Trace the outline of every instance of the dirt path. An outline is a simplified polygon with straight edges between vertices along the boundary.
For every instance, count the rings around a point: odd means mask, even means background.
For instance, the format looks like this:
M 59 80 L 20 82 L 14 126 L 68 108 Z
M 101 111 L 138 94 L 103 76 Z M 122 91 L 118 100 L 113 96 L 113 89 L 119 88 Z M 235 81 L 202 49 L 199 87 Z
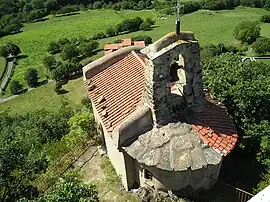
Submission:
M 90 147 L 73 165 L 77 168 L 81 168 L 84 172 L 85 173 L 84 177 L 84 181 L 87 183 L 92 182 L 97 185 L 99 196 L 101 202 L 135 202 L 139 201 L 130 193 L 125 191 L 123 187 L 119 184 L 110 184 L 108 178 L 110 178 L 113 176 L 107 176 L 103 169 L 101 167 L 102 161 L 107 157 L 101 157 L 101 156 L 97 150 L 96 147 Z

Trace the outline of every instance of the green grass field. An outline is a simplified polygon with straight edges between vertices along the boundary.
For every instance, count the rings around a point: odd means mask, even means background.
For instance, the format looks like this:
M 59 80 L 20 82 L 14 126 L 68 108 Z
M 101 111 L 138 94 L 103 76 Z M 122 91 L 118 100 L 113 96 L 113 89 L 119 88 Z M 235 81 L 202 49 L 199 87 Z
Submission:
M 37 110 L 43 108 L 47 110 L 52 110 L 58 109 L 61 105 L 65 105 L 66 102 L 70 107 L 75 108 L 80 104 L 82 98 L 87 97 L 87 95 L 83 85 L 82 78 L 74 80 L 70 80 L 67 84 L 63 86 L 63 90 L 64 89 L 70 92 L 66 93 L 68 94 L 58 95 L 53 91 L 55 83 L 51 83 L 40 87 L 24 94 L 14 99 L 4 103 L 0 103 L 0 112 L 7 112 L 10 114 L 21 114 Z
M 0 78 L 1 78 L 3 74 L 5 70 L 6 61 L 5 60 L 3 57 L 0 57 Z M 1 79 L 0 80 L 1 82 Z
M 110 10 L 91 10 L 77 15 L 61 17 L 53 17 L 43 22 L 38 22 L 26 25 L 22 33 L 5 37 L 0 39 L 0 43 L 11 42 L 18 44 L 22 48 L 22 53 L 29 57 L 19 60 L 12 79 L 21 81 L 26 86 L 23 77 L 25 70 L 30 67 L 37 68 L 42 79 L 44 79 L 45 71 L 42 65 L 42 59 L 46 54 L 46 48 L 49 42 L 64 37 L 70 38 L 80 36 L 90 37 L 97 32 L 104 31 L 109 25 L 113 25 L 127 18 L 138 16 L 143 18 L 150 17 L 155 18 L 158 14 L 153 11 L 120 11 L 118 12 Z M 233 10 L 213 11 L 200 10 L 200 11 L 182 16 L 182 30 L 189 30 L 194 32 L 201 45 L 210 44 L 208 43 L 216 44 L 220 42 L 227 44 L 233 44 L 240 43 L 233 38 L 233 29 L 239 22 L 247 20 L 254 21 L 259 20 L 260 16 L 269 13 L 269 11 L 257 8 L 242 8 L 240 7 Z M 57 107 L 62 99 L 66 97 L 73 104 L 79 102 L 79 97 L 83 92 L 81 79 L 75 82 L 71 81 L 68 85 L 71 89 L 70 94 L 58 96 L 53 92 L 53 84 L 45 86 L 25 94 L 15 100 L 0 105 L 0 109 L 9 109 L 13 112 L 32 110 L 44 106 L 50 108 Z M 154 41 L 175 29 L 175 17 L 172 16 L 165 20 L 160 20 L 156 21 L 156 26 L 153 30 L 147 31 L 141 31 L 100 40 L 100 48 L 103 48 L 104 44 L 118 39 L 140 35 L 150 35 Z M 270 26 L 266 24 L 261 24 L 261 32 L 263 36 L 270 37 Z M 102 56 L 101 51 L 95 58 Z M 38 104 L 33 106 L 35 100 Z

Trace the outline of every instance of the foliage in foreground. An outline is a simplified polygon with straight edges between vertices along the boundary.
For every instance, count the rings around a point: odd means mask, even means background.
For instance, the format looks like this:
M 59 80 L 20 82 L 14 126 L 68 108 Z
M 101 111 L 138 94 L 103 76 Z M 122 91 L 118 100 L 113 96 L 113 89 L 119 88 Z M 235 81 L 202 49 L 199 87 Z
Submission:
M 61 178 L 59 180 L 52 188 L 50 192 L 45 193 L 35 200 L 30 200 L 33 202 L 66 202 L 64 201 L 80 202 L 84 201 L 91 202 L 98 202 L 99 200 L 97 189 L 95 185 L 90 183 L 88 184 L 84 184 L 82 180 L 82 175 L 76 170 L 72 170 L 65 174 L 66 175 Z M 24 201 L 28 201 L 26 200 L 21 200 L 21 202 Z
M 43 173 L 46 169 L 49 163 L 47 156 L 47 152 L 43 146 L 52 142 L 60 140 L 62 136 L 68 133 L 67 122 L 70 116 L 70 112 L 64 109 L 60 109 L 59 111 L 53 112 L 40 111 L 33 113 L 20 116 L 19 115 L 13 116 L 9 116 L 5 114 L 0 114 L 0 127 L 1 129 L 0 144 L 0 198 L 4 201 L 14 201 L 22 197 L 30 198 L 34 196 L 35 188 L 31 186 L 31 182 L 36 178 L 38 174 Z
M 212 58 L 204 62 L 204 84 L 210 89 L 211 93 L 227 106 L 229 112 L 233 117 L 239 134 L 241 138 L 240 147 L 246 150 L 250 153 L 250 158 L 256 159 L 270 169 L 270 139 L 269 135 L 270 127 L 269 123 L 270 95 L 270 66 L 263 63 L 252 62 L 242 63 L 240 55 L 226 54 Z

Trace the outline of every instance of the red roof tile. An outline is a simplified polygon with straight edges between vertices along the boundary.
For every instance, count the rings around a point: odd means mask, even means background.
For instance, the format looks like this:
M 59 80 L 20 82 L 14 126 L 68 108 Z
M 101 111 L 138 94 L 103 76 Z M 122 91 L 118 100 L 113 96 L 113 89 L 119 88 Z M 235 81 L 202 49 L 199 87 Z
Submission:
M 145 47 L 145 42 L 143 41 L 135 41 L 134 44 L 134 46 L 143 47 Z
M 226 112 L 225 110 L 218 106 L 212 103 L 208 102 L 207 105 L 206 110 L 200 113 L 197 113 L 192 116 L 192 121 L 188 121 L 193 123 L 192 129 L 198 131 L 201 138 L 205 143 L 214 148 L 218 151 L 225 156 L 234 148 L 237 141 L 238 135 L 236 134 L 236 130 L 233 122 L 230 116 Z
M 95 84 L 96 88 L 88 93 L 93 102 L 102 121 L 108 131 L 120 124 L 134 111 L 142 95 L 144 83 L 144 63 L 142 60 L 143 56 L 134 52 L 131 52 L 122 59 L 114 63 L 104 70 L 96 74 L 91 78 L 91 83 Z M 107 116 L 102 116 L 102 112 L 104 109 L 104 104 L 106 104 L 106 108 Z M 99 104 L 98 100 L 102 94 L 106 100 L 100 103 Z M 85 84 L 86 90 L 90 81 L 86 81 Z
M 117 50 L 123 47 L 122 46 L 121 44 L 105 44 L 104 46 L 104 50 Z
M 123 39 L 122 42 L 122 46 L 124 47 L 133 45 L 132 44 L 132 43 L 131 39 Z

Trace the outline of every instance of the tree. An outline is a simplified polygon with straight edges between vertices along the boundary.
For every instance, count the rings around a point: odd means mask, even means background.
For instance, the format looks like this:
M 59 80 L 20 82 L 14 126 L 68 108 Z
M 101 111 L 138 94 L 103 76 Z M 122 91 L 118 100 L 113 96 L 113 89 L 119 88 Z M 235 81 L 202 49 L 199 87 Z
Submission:
M 63 178 L 58 181 L 55 186 L 50 190 L 53 190 L 47 193 L 46 193 L 34 201 L 39 202 L 58 202 L 67 201 L 78 202 L 85 201 L 94 202 L 98 202 L 99 200 L 97 189 L 95 185 L 91 184 L 84 184 L 82 180 L 82 178 L 80 174 L 77 170 L 72 170 L 65 174 Z
M 265 53 L 270 52 L 270 38 L 262 37 L 258 38 L 252 45 L 252 47 L 257 54 L 267 54 Z
M 47 13 L 51 13 L 49 12 L 55 11 L 59 9 L 59 6 L 56 0 L 47 0 L 44 4 L 45 12 Z
M 35 69 L 31 68 L 29 69 L 25 72 L 24 77 L 26 81 L 30 87 L 34 87 L 37 86 L 38 82 L 38 71 Z
M 57 61 L 56 60 L 54 56 L 51 55 L 49 56 L 44 57 L 43 62 L 43 63 L 47 70 L 51 71 L 52 70 L 56 68 Z
M 42 18 L 46 16 L 46 14 L 44 10 L 42 9 L 38 9 L 30 11 L 30 12 L 28 16 L 28 21 L 34 21 Z
M 55 85 L 54 90 L 57 94 L 60 94 L 62 89 L 62 82 L 56 81 Z
M 112 26 L 111 26 L 107 28 L 105 32 L 107 36 L 107 37 L 111 37 L 116 35 L 116 31 L 114 27 Z
M 53 41 L 51 42 L 50 42 L 48 47 L 47 50 L 49 53 L 54 54 L 59 53 L 61 50 L 61 46 L 59 42 Z
M 23 88 L 22 84 L 19 83 L 19 81 L 13 80 L 12 80 L 10 84 L 10 92 L 14 95 L 19 93 Z
M 138 4 L 137 8 L 139 9 L 137 10 L 142 10 L 146 8 L 146 6 L 145 1 L 139 1 Z
M 139 35 L 139 36 L 132 37 L 132 41 L 144 41 L 146 45 L 148 45 L 152 43 L 152 38 L 148 36 L 143 35 Z
M 237 25 L 234 30 L 234 35 L 236 39 L 241 41 L 242 43 L 246 42 L 250 44 L 254 42 L 258 38 L 260 37 L 260 31 L 261 29 L 258 23 L 259 22 L 244 21 Z
M 148 22 L 147 21 L 143 22 L 140 26 L 140 29 L 146 31 L 151 29 L 151 24 Z
M 62 46 L 66 45 L 64 44 L 70 43 L 69 39 L 65 38 L 60 38 L 58 41 L 58 43 Z
M 261 15 L 260 21 L 266 23 L 270 23 L 270 15 L 263 15 L 262 17 Z
M 99 44 L 97 41 L 91 40 L 93 41 L 91 41 L 88 43 L 84 43 L 79 46 L 79 49 L 81 53 L 84 57 L 87 57 L 92 56 L 95 49 L 98 48 Z
M 5 113 L 0 114 L 0 127 L 1 129 L 0 144 L 0 197 L 2 202 L 11 201 L 18 201 L 20 198 L 31 199 L 38 196 L 38 190 L 30 184 L 42 173 L 44 173 L 49 163 L 51 164 L 56 158 L 50 158 L 53 151 L 48 151 L 48 147 L 52 141 L 54 146 L 64 135 L 69 133 L 69 129 L 67 123 L 73 113 L 66 108 L 62 108 L 53 112 L 49 112 L 41 110 L 22 115 L 14 115 L 10 116 Z
M 155 21 L 154 20 L 150 18 L 146 18 L 145 21 L 146 22 L 152 26 L 155 25 Z
M 63 48 L 61 55 L 61 58 L 65 60 L 70 60 L 75 57 L 79 56 L 79 52 L 78 48 L 74 45 L 70 44 L 66 44 Z
M 102 3 L 101 1 L 95 1 L 93 5 L 93 9 L 101 9 L 103 4 Z
M 12 55 L 15 56 L 19 55 L 21 52 L 20 48 L 15 44 L 9 43 L 7 43 L 6 46 L 7 52 Z
M 269 76 L 270 66 L 263 63 L 251 62 L 245 63 L 241 62 L 241 56 L 227 53 L 220 56 L 212 58 L 207 61 L 204 61 L 204 73 L 203 77 L 205 86 L 210 89 L 212 95 L 216 96 L 221 102 L 227 106 L 229 112 L 233 118 L 240 136 L 242 137 L 240 146 L 246 150 L 252 156 L 265 165 L 270 166 L 269 129 L 270 131 L 269 118 L 269 111 L 270 107 L 269 96 L 270 77 Z

